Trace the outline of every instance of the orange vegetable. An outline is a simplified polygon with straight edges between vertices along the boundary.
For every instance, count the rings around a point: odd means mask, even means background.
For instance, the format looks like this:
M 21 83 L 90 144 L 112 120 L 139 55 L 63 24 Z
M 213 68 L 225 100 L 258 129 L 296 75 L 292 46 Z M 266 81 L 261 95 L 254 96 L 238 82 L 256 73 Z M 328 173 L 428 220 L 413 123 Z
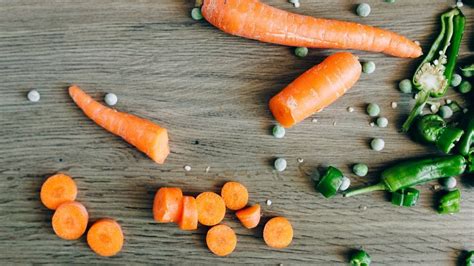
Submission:
M 221 222 L 225 215 L 226 209 L 224 201 L 219 195 L 213 192 L 203 192 L 197 196 L 196 201 L 198 209 L 198 219 L 200 223 L 204 225 L 211 226 L 215 225 Z
M 261 209 L 259 204 L 237 211 L 236 214 L 237 218 L 239 219 L 243 226 L 249 229 L 257 227 L 259 223 L 261 216 Z
M 181 189 L 177 188 L 162 187 L 157 191 L 155 195 L 153 207 L 153 211 L 154 219 L 158 222 L 164 223 L 173 222 L 179 222 L 182 214 L 182 201 L 183 195 Z
M 72 178 L 64 174 L 55 174 L 47 179 L 43 184 L 41 188 L 40 197 L 43 205 L 50 209 L 55 210 L 60 204 L 71 201 L 75 201 L 77 194 L 77 188 L 76 184 Z
M 107 257 L 116 255 L 121 250 L 123 245 L 124 239 L 123 233 L 121 227 L 115 220 L 111 219 L 101 219 L 94 223 L 89 230 L 87 234 L 87 242 L 90 248 L 96 253 L 101 256 L 105 256 Z
M 206 237 L 206 241 L 207 245 L 211 252 L 218 256 L 225 256 L 231 254 L 234 250 L 236 246 L 237 242 L 237 238 L 235 233 L 233 229 L 226 225 L 221 224 L 212 227 L 207 233 Z
M 116 111 L 101 104 L 94 100 L 77 86 L 74 85 L 69 88 L 69 93 L 73 100 L 83 111 L 87 116 L 100 126 L 112 133 L 121 137 L 126 141 L 141 151 L 148 155 L 151 159 L 160 164 L 164 162 L 169 153 L 168 138 L 167 130 L 148 120 L 129 114 Z
M 221 195 L 225 203 L 226 207 L 230 209 L 231 210 L 237 210 L 241 209 L 247 205 L 248 199 L 248 192 L 245 186 L 237 182 L 228 182 L 222 187 L 221 194 Z
M 297 47 L 320 48 L 351 49 L 380 52 L 399 57 L 418 57 L 423 54 L 419 45 L 402 36 L 387 30 L 356 23 L 325 19 L 321 19 L 292 13 L 266 5 L 258 0 L 203 0 L 202 14 L 206 20 L 226 33 L 265 42 Z
M 179 225 L 180 229 L 185 230 L 196 230 L 198 225 L 198 212 L 196 200 L 194 197 L 190 196 L 184 196 L 182 199 L 182 216 L 179 222 Z
M 347 52 L 340 52 L 327 57 L 323 62 L 310 69 L 300 76 L 270 100 L 269 106 L 273 115 L 280 124 L 284 127 L 290 127 L 303 120 L 316 112 L 321 111 L 341 96 L 350 88 L 354 85 L 359 78 L 361 73 L 361 66 L 357 57 Z
M 274 217 L 267 222 L 264 228 L 263 234 L 265 243 L 269 246 L 275 248 L 284 248 L 288 246 L 292 242 L 293 236 L 293 231 L 292 227 L 290 223 L 286 218 L 282 217 Z
M 88 222 L 88 214 L 87 210 L 81 203 L 77 202 L 67 202 L 58 206 L 53 216 L 52 221 L 52 225 L 53 229 L 57 236 L 63 239 L 68 240 L 74 240 L 79 238 L 83 235 L 86 230 Z

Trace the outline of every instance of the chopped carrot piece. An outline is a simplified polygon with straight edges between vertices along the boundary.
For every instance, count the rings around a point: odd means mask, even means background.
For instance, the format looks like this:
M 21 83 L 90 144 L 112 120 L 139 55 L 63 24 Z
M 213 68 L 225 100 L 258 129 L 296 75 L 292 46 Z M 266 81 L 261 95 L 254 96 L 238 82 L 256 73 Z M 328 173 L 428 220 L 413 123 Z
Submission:
M 203 192 L 197 196 L 196 200 L 198 209 L 198 219 L 200 223 L 204 225 L 211 226 L 215 225 L 221 222 L 224 218 L 226 210 L 225 203 L 221 196 L 213 192 Z
M 248 192 L 245 186 L 244 187 L 241 183 L 235 182 L 227 182 L 223 187 L 222 186 L 221 195 L 224 200 L 226 207 L 230 209 L 231 210 L 238 210 L 243 208 L 247 205 L 248 201 Z
M 74 240 L 79 238 L 83 235 L 86 230 L 89 216 L 87 210 L 81 203 L 77 202 L 67 202 L 60 205 L 56 210 L 53 216 L 52 221 L 52 225 L 53 229 L 57 236 L 63 239 L 68 240 Z
M 111 219 L 101 219 L 94 223 L 89 230 L 87 234 L 87 242 L 90 248 L 96 253 L 101 256 L 107 257 L 116 255 L 121 250 L 123 245 L 124 239 L 123 233 L 121 227 L 115 220 Z
M 239 219 L 243 226 L 249 229 L 257 227 L 260 221 L 261 215 L 261 209 L 259 204 L 237 211 L 236 214 L 237 218 Z
M 282 217 L 274 217 L 267 222 L 264 228 L 263 234 L 265 243 L 269 246 L 275 248 L 284 248 L 288 246 L 292 242 L 293 236 L 293 229 L 290 223 L 286 218 Z
M 182 200 L 183 196 L 182 192 L 180 188 L 176 188 L 162 187 L 157 191 L 154 199 L 153 210 L 154 219 L 158 222 L 165 223 L 174 222 L 178 222 L 181 217 L 182 213 Z
M 182 201 L 182 216 L 179 222 L 179 225 L 180 229 L 185 230 L 196 230 L 198 225 L 198 212 L 196 200 L 194 197 L 190 196 L 183 196 Z
M 206 237 L 206 241 L 207 245 L 211 252 L 218 256 L 227 256 L 233 252 L 236 246 L 237 242 L 237 238 L 235 233 L 233 229 L 226 225 L 221 224 L 212 227 L 207 233 Z
M 50 209 L 54 210 L 61 204 L 65 202 L 74 201 L 77 195 L 77 188 L 76 184 L 72 178 L 64 174 L 56 174 L 49 177 L 43 184 L 41 188 L 40 197 L 43 205 Z

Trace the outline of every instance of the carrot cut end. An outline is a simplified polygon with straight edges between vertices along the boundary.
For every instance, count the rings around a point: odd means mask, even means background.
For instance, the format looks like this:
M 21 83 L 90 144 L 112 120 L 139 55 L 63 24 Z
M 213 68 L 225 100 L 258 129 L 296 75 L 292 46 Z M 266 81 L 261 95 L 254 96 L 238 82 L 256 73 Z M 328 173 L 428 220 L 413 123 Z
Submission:
M 261 208 L 259 204 L 256 204 L 256 205 L 237 211 L 236 214 L 237 217 L 242 224 L 242 225 L 248 229 L 251 229 L 257 227 L 260 221 L 261 215 Z

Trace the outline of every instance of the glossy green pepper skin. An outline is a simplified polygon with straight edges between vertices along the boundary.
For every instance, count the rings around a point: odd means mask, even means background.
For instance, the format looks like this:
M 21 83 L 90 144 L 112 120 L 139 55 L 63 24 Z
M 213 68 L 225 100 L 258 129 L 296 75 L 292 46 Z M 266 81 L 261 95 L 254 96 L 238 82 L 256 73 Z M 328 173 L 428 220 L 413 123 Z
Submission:
M 472 112 L 471 112 L 466 116 L 464 124 L 465 133 L 463 137 L 459 143 L 458 147 L 459 153 L 465 156 L 469 154 L 472 143 L 473 145 L 474 137 L 474 113 Z
M 411 207 L 415 206 L 418 201 L 419 197 L 419 193 L 420 194 L 418 190 L 414 188 L 408 188 L 404 189 L 398 190 L 392 193 L 392 197 L 391 200 L 392 204 L 399 206 L 410 207 Z
M 469 251 L 466 257 L 465 264 L 465 266 L 474 266 L 474 251 Z
M 435 144 L 439 149 L 445 153 L 449 153 L 455 145 L 461 138 L 464 133 L 464 131 L 460 129 L 452 127 L 447 126 L 445 120 L 438 115 L 434 114 L 430 114 L 424 116 L 417 122 L 414 133 L 416 138 L 424 142 L 429 143 Z
M 353 266 L 369 266 L 371 262 L 371 258 L 369 254 L 363 250 L 360 250 L 351 256 L 350 265 Z
M 460 211 L 460 207 L 461 195 L 459 188 L 455 190 L 449 192 L 441 198 L 438 207 L 438 213 L 441 214 L 449 214 L 456 213 Z
M 343 181 L 343 173 L 338 169 L 332 166 L 329 166 L 326 172 L 320 179 L 316 186 L 316 190 L 320 192 L 324 197 L 328 198 L 332 197 L 337 194 L 337 192 Z
M 381 182 L 371 186 L 359 189 L 349 191 L 343 196 L 347 197 L 379 190 L 386 190 L 390 192 L 394 192 L 398 190 L 406 188 L 437 179 L 452 176 L 456 176 L 464 173 L 466 166 L 466 159 L 460 155 L 450 155 L 448 156 L 434 157 L 422 159 L 410 160 L 395 165 L 383 171 L 381 175 Z

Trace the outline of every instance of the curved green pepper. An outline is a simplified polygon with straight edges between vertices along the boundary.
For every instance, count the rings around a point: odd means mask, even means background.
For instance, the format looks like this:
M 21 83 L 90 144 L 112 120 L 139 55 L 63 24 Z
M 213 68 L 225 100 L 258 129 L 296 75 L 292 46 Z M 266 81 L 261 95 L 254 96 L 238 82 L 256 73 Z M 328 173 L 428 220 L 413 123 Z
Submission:
M 371 258 L 369 254 L 363 250 L 360 250 L 351 256 L 350 264 L 353 266 L 369 266 L 371 262 Z
M 415 160 L 409 160 L 398 164 L 383 171 L 381 175 L 381 182 L 374 185 L 349 191 L 343 196 L 347 197 L 379 190 L 385 190 L 392 192 L 436 179 L 452 176 L 460 175 L 466 170 L 466 159 L 460 155 L 450 155 L 448 156 L 435 157 Z
M 337 192 L 343 181 L 343 173 L 338 169 L 332 166 L 329 166 L 325 174 L 320 179 L 317 185 L 316 186 L 316 190 L 320 192 L 324 197 L 329 198 L 337 194 Z
M 460 129 L 452 127 L 448 127 L 443 119 L 439 116 L 435 114 L 429 114 L 431 115 L 426 115 L 419 119 L 416 125 L 415 133 L 417 138 L 427 143 L 434 143 L 439 149 L 445 153 L 449 153 L 455 145 L 455 143 L 459 141 L 464 133 L 464 131 Z
M 391 200 L 392 204 L 399 206 L 410 207 L 415 206 L 419 198 L 419 191 L 416 189 L 412 188 L 408 187 L 410 188 L 402 189 L 398 190 L 392 193 L 392 197 Z
M 465 124 L 464 129 L 465 127 L 465 133 L 463 137 L 459 143 L 458 148 L 459 151 L 461 155 L 467 156 L 473 143 L 474 139 L 474 113 L 470 112 L 467 116 L 465 120 Z
M 438 213 L 443 214 L 449 214 L 456 213 L 460 211 L 460 207 L 461 195 L 459 188 L 455 190 L 451 191 L 444 195 L 440 200 L 438 207 Z

